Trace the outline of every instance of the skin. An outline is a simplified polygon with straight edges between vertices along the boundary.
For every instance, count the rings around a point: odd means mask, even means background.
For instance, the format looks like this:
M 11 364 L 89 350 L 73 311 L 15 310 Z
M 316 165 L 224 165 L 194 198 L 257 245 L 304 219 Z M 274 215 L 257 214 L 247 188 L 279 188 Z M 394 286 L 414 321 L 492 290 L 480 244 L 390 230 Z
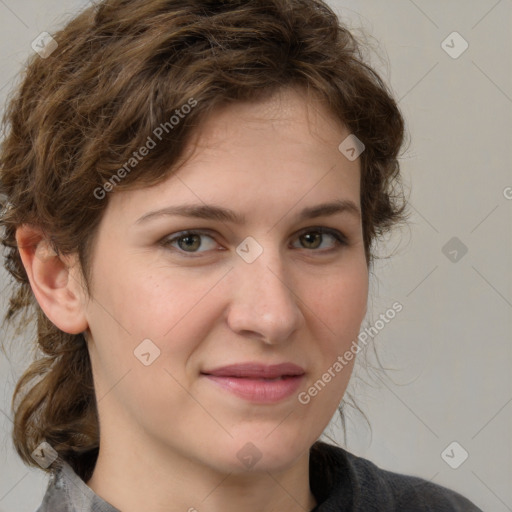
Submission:
M 58 258 L 35 229 L 24 225 L 16 232 L 21 253 L 36 299 L 53 323 L 68 333 L 85 333 L 91 357 L 101 429 L 99 459 L 88 485 L 105 500 L 124 512 L 139 511 L 259 512 L 311 510 L 316 504 L 309 487 L 309 450 L 333 417 L 347 387 L 354 359 L 305 405 L 298 402 L 297 394 L 313 385 L 354 342 L 367 309 L 368 279 L 360 215 L 348 212 L 299 221 L 294 217 L 303 208 L 337 200 L 350 200 L 360 209 L 360 161 L 349 161 L 337 148 L 350 132 L 331 117 L 319 101 L 308 100 L 301 91 L 283 90 L 264 102 L 235 104 L 224 107 L 203 124 L 197 144 L 188 148 L 189 158 L 176 174 L 157 186 L 108 194 L 108 205 L 97 232 L 92 257 L 92 292 L 89 298 L 81 287 L 76 255 Z M 222 389 L 199 374 L 203 370 L 249 360 L 269 364 L 292 362 L 306 370 L 304 383 L 293 396 L 272 404 L 254 404 Z M 151 211 L 183 203 L 215 204 L 245 215 L 247 224 L 162 215 L 137 224 L 137 219 Z M 160 349 L 160 356 L 146 367 L 134 355 L 134 350 L 147 337 Z M 252 236 L 264 250 L 250 265 L 236 253 L 236 248 L 248 236 Z M 236 453 L 250 441 L 262 457 L 250 468 L 243 466 Z M 166 244 L 161 241 L 186 229 L 209 230 L 202 238 Z M 314 236 L 316 227 L 336 229 L 346 236 L 348 245 L 339 245 L 330 234 Z

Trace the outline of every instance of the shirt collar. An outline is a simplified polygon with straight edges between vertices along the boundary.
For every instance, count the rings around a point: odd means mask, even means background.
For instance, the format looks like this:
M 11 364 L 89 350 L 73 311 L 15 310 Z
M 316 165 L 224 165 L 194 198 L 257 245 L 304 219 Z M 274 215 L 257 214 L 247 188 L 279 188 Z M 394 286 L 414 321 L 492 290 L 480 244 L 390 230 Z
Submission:
M 120 512 L 119 510 L 101 498 L 78 476 L 67 462 L 61 460 L 59 468 L 51 478 L 42 504 L 37 512 L 73 512 L 77 510 L 81 512 Z

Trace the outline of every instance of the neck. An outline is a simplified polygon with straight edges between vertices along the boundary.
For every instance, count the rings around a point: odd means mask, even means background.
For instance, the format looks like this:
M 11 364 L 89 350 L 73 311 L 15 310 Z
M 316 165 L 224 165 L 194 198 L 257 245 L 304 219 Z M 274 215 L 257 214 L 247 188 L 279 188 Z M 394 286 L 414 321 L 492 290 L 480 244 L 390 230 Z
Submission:
M 164 447 L 153 447 L 134 439 L 125 432 L 101 441 L 97 462 L 92 477 L 86 484 L 99 496 L 123 512 L 135 512 L 143 509 L 153 512 L 240 512 L 267 512 L 285 509 L 289 512 L 309 512 L 317 505 L 309 487 L 309 451 L 305 452 L 290 468 L 282 471 L 253 471 L 242 473 L 225 473 Z

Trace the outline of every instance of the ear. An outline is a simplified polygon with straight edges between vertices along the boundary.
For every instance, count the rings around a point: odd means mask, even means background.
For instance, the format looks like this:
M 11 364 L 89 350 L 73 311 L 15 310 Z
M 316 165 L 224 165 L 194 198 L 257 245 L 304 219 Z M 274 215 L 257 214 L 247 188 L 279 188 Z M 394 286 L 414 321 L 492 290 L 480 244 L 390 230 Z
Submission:
M 79 265 L 77 255 L 67 256 L 59 256 L 53 249 L 49 241 L 38 228 L 24 224 L 16 229 L 16 238 L 19 252 L 33 292 L 39 305 L 51 322 L 61 330 L 70 334 L 77 334 L 86 330 L 88 326 L 84 310 L 85 299 L 85 293 L 80 282 Z

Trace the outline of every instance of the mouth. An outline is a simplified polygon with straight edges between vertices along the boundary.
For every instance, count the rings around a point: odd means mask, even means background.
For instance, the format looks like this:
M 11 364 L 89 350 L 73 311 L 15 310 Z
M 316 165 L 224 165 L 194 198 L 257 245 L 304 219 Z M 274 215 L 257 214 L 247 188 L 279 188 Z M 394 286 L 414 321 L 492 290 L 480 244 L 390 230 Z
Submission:
M 215 384 L 222 390 L 226 390 L 246 400 L 256 403 L 273 403 L 281 401 L 291 396 L 298 388 L 304 379 L 305 373 L 304 369 L 297 365 L 290 363 L 285 363 L 274 365 L 264 365 L 257 363 L 240 363 L 201 372 L 202 375 Z
M 258 363 L 250 362 L 248 363 L 238 363 L 203 371 L 203 374 L 221 377 L 249 378 L 256 379 L 263 379 L 268 380 L 286 377 L 294 377 L 302 375 L 305 373 L 303 368 L 292 363 L 285 363 L 270 365 L 266 365 Z

